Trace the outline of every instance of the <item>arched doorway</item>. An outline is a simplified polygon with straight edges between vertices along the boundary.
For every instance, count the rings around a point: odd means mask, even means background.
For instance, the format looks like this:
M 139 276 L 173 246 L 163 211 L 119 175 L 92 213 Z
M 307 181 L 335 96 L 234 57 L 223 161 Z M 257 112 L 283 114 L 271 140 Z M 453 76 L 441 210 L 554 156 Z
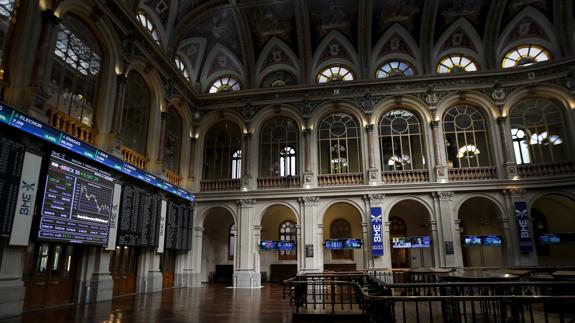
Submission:
M 293 277 L 297 274 L 297 251 L 299 243 L 297 236 L 297 231 L 296 227 L 297 221 L 297 217 L 291 209 L 284 205 L 272 205 L 266 209 L 261 219 L 261 231 L 260 240 L 268 242 L 282 242 L 281 251 L 278 243 L 273 250 L 268 250 L 264 247 L 259 247 L 260 261 L 260 269 L 262 282 L 281 282 L 285 279 Z M 287 241 L 295 241 L 294 249 L 288 250 L 288 247 L 292 245 L 287 243 Z
M 430 267 L 434 267 L 433 251 L 433 247 L 431 235 L 431 227 L 429 222 L 430 216 L 429 212 L 423 204 L 414 200 L 404 200 L 394 205 L 390 211 L 389 215 L 390 227 L 390 244 L 391 248 L 392 268 L 409 268 Z
M 202 247 L 202 261 L 201 282 L 227 283 L 232 283 L 234 270 L 234 258 L 236 250 L 236 230 L 233 216 L 230 211 L 222 207 L 214 207 L 208 211 L 204 221 L 204 229 Z
M 503 231 L 501 223 L 501 212 L 497 205 L 489 199 L 484 197 L 472 197 L 464 202 L 459 209 L 458 216 L 460 220 L 461 236 L 461 242 L 463 254 L 463 262 L 465 267 L 500 267 L 505 265 L 504 250 L 503 244 L 508 242 L 503 240 Z
M 575 265 L 575 259 L 573 256 L 575 253 L 575 201 L 567 197 L 556 194 L 550 194 L 539 198 L 534 202 L 531 208 L 531 217 L 533 220 L 533 229 L 535 238 L 538 263 L 541 266 L 571 266 Z
M 324 271 L 350 271 L 359 270 L 364 268 L 364 255 L 365 241 L 363 241 L 362 224 L 362 217 L 358 209 L 348 203 L 341 202 L 332 205 L 326 211 L 323 218 L 323 234 L 324 240 L 337 239 L 354 239 L 361 240 L 362 244 L 360 248 L 350 248 L 334 250 L 323 247 Z

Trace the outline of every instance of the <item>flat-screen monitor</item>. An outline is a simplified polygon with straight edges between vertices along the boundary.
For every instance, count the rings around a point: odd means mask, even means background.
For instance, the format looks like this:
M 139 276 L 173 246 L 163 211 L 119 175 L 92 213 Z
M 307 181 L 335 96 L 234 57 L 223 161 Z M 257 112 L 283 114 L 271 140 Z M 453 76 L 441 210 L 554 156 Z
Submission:
M 362 244 L 362 243 L 361 239 L 353 239 L 349 238 L 351 239 L 330 239 L 325 241 L 325 246 L 326 248 L 331 250 L 350 249 L 357 249 L 361 248 Z
M 277 242 L 275 241 L 268 240 L 264 240 L 260 242 L 260 250 L 265 251 L 270 251 L 277 250 Z
M 485 246 L 501 246 L 502 244 L 502 236 L 500 235 L 487 235 L 482 237 L 482 244 Z
M 278 250 L 283 251 L 290 251 L 295 250 L 296 246 L 296 245 L 295 241 L 291 240 L 287 241 L 277 241 L 277 246 Z
M 107 244 L 112 207 L 114 188 L 114 180 L 110 174 L 56 152 L 52 152 L 49 162 L 42 205 L 38 239 L 43 240 L 95 245 L 103 245 Z
M 392 248 L 404 249 L 409 248 L 429 248 L 431 245 L 431 241 L 430 236 L 415 236 L 413 237 L 392 237 Z
M 481 236 L 473 235 L 465 235 L 463 241 L 464 246 L 481 246 L 482 242 Z
M 561 242 L 561 240 L 560 235 L 556 234 L 543 234 L 538 237 L 538 244 L 543 245 L 549 245 L 560 244 Z

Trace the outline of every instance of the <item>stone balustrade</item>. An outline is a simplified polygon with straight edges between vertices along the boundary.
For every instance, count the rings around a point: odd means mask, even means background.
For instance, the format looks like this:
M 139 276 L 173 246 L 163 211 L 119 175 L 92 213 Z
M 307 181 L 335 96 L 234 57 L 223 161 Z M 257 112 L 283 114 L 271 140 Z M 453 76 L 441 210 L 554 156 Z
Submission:
M 485 167 L 463 168 L 452 168 L 448 170 L 448 176 L 450 181 L 464 181 L 483 180 L 487 180 L 496 179 L 497 176 L 496 171 L 496 167 L 492 166 L 493 167 Z
M 87 125 L 61 111 L 50 109 L 47 112 L 48 119 L 50 125 L 72 136 L 90 144 L 94 145 L 95 143 L 96 132 L 94 129 Z
M 364 184 L 363 173 L 343 173 L 339 174 L 326 174 L 318 176 L 318 180 L 319 186 L 337 186 L 356 185 L 360 185 Z
M 219 191 L 240 190 L 240 179 L 215 179 L 213 180 L 204 180 L 200 181 L 200 191 Z
M 405 170 L 403 171 L 382 171 L 382 178 L 385 183 L 389 184 L 410 183 L 414 183 L 429 182 L 429 170 Z
M 280 188 L 300 188 L 300 177 L 296 176 L 288 176 L 286 177 L 263 177 L 257 178 L 257 187 L 261 189 Z
M 567 161 L 565 162 L 559 162 L 536 164 L 525 164 L 517 166 L 518 175 L 523 178 L 528 177 L 535 177 L 558 176 L 562 176 L 575 173 L 575 161 Z
M 122 145 L 122 150 L 123 160 L 137 167 L 142 169 L 146 169 L 147 168 L 148 160 L 146 157 L 135 151 L 127 147 L 123 146 Z
M 183 178 L 180 176 L 175 172 L 170 170 L 166 170 L 166 172 L 165 172 L 168 182 L 177 186 L 181 186 Z

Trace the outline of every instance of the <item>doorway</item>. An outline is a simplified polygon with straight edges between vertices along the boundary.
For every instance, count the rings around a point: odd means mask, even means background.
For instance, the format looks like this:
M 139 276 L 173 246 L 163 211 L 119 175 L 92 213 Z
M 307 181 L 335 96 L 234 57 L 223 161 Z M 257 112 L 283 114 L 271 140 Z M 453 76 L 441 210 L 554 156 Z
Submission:
M 169 249 L 165 249 L 163 254 L 161 255 L 160 262 L 160 268 L 162 272 L 163 278 L 163 289 L 173 288 L 174 286 L 175 269 L 176 263 L 176 251 Z
M 137 271 L 139 256 L 139 251 L 137 247 L 117 246 L 115 251 L 111 253 L 110 270 L 113 280 L 113 297 L 124 295 L 136 293 L 136 285 Z

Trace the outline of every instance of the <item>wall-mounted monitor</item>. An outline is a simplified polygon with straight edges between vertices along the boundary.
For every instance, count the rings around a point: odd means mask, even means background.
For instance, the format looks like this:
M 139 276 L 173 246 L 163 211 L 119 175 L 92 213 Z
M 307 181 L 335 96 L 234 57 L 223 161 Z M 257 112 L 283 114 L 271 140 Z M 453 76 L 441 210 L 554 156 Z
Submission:
M 261 241 L 259 246 L 261 251 L 270 251 L 277 250 L 277 242 L 275 241 L 268 240 L 264 240 L 262 241 Z
M 287 241 L 277 241 L 277 246 L 278 250 L 283 251 L 290 251 L 295 250 L 296 246 L 296 245 L 295 241 L 291 240 Z
M 114 180 L 110 174 L 91 166 L 65 156 L 56 152 L 52 152 L 49 162 L 42 205 L 38 239 L 44 240 L 96 245 L 107 245 L 110 221 L 112 213 L 112 202 L 114 190 Z
M 467 247 L 477 246 L 481 246 L 482 242 L 481 236 L 473 235 L 465 235 L 463 241 L 463 245 Z
M 402 249 L 411 248 L 429 248 L 431 245 L 431 240 L 430 236 L 415 236 L 413 237 L 392 237 L 392 248 Z
M 500 235 L 488 235 L 482 237 L 482 244 L 485 246 L 501 246 L 502 244 L 502 236 Z
M 351 239 L 332 239 L 326 240 L 324 244 L 326 248 L 331 250 L 350 249 L 358 249 L 362 247 L 362 243 L 361 239 L 353 239 L 349 238 Z
M 543 245 L 551 245 L 560 244 L 561 242 L 561 240 L 560 235 L 556 234 L 543 234 L 538 237 L 538 244 Z

